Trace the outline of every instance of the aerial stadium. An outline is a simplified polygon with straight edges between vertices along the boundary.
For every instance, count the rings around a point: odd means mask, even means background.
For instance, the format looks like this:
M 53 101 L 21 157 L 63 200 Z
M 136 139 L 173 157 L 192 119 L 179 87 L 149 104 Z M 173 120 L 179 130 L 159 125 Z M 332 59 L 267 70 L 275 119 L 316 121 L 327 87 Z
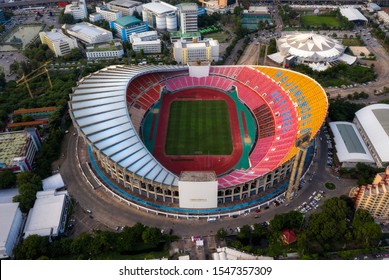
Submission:
M 93 171 L 115 195 L 145 207 L 161 209 L 165 212 L 205 214 L 214 214 L 232 212 L 264 203 L 282 195 L 290 195 L 298 184 L 308 146 L 317 134 L 327 114 L 328 100 L 323 88 L 315 81 L 307 76 L 287 69 L 261 66 L 214 66 L 197 64 L 185 66 L 110 66 L 81 79 L 70 96 L 69 107 L 74 126 L 87 145 L 90 161 Z

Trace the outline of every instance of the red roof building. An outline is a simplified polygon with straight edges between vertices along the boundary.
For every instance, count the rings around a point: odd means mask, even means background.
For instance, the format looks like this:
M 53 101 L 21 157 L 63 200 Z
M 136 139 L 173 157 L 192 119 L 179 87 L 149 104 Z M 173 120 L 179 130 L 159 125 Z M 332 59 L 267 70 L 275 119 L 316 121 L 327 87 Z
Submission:
M 296 241 L 296 235 L 293 230 L 288 229 L 284 229 L 282 232 L 282 239 L 285 244 L 288 245 Z

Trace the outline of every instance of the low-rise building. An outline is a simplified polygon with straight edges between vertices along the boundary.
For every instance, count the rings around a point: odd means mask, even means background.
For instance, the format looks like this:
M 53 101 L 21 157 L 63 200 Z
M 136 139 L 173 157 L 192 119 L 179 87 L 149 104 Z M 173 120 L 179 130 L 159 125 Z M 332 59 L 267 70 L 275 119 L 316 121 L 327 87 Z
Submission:
M 18 242 L 23 222 L 22 214 L 19 208 L 19 203 L 0 203 L 0 259 L 4 259 L 12 257 L 13 253 L 13 249 Z
M 41 140 L 37 129 L 33 128 L 29 128 L 23 131 L 0 133 L 0 169 L 7 169 L 12 170 L 16 172 L 28 171 L 32 169 L 33 163 L 37 154 L 40 149 L 41 145 Z
M 120 38 L 120 39 L 124 41 L 128 41 L 131 34 L 135 33 L 139 33 L 143 32 L 148 31 L 148 24 L 147 22 L 143 22 L 135 17 L 133 16 L 125 16 L 115 20 L 117 21 L 110 22 L 110 28 L 114 29 L 117 31 L 116 36 Z
M 157 31 L 146 31 L 148 32 L 135 33 L 131 34 L 129 39 L 131 43 L 138 39 L 142 41 L 153 41 L 158 39 L 158 35 Z
M 65 7 L 65 9 L 64 13 L 67 14 L 71 14 L 75 20 L 83 20 L 83 19 L 88 17 L 87 6 L 85 0 L 77 0 L 79 1 L 74 1 L 70 4 Z
M 129 0 L 116 0 L 109 2 L 105 5 L 111 10 L 116 10 L 121 11 L 123 16 L 131 16 L 133 15 L 135 11 L 140 15 L 142 12 L 142 7 L 143 3 L 141 2 Z
M 100 7 L 96 7 L 96 13 L 97 13 L 101 14 L 104 19 L 105 20 L 111 22 L 109 21 L 114 21 L 123 16 L 122 11 L 113 9 L 110 9 L 106 6 L 102 6 Z
M 365 185 L 352 188 L 350 192 L 350 197 L 354 199 L 355 205 L 357 209 L 364 209 L 370 212 L 373 217 L 379 219 L 389 219 L 389 167 L 387 167 L 385 172 L 377 174 L 372 184 Z
M 193 40 L 192 42 L 188 42 L 183 40 L 175 41 L 173 47 L 173 54 L 174 58 L 178 63 L 185 64 L 189 62 L 208 61 L 206 62 L 218 61 L 219 57 L 219 44 L 217 40 L 210 39 L 206 39 L 202 41 Z
M 104 18 L 102 14 L 97 13 L 93 13 L 89 15 L 89 18 L 90 22 L 96 22 L 104 20 Z
M 382 21 L 383 21 L 385 25 L 388 25 L 389 23 L 389 17 L 388 13 L 387 13 L 384 11 L 379 11 L 378 13 L 377 11 L 378 18 Z
M 36 234 L 40 236 L 50 236 L 54 237 L 59 236 L 64 233 L 67 215 L 69 210 L 70 200 L 68 193 L 65 191 L 60 192 L 53 190 L 49 191 L 41 191 L 36 194 L 37 199 L 36 200 L 33 207 L 29 212 L 24 230 L 23 238 Z
M 124 53 L 123 47 L 120 41 L 118 40 L 112 40 L 114 41 L 104 43 L 87 45 L 86 48 L 86 55 L 88 60 L 97 59 L 110 59 L 119 58 L 123 57 Z
M 156 31 L 150 31 L 146 32 L 138 33 L 133 33 L 130 37 L 130 42 L 132 43 L 132 47 L 135 52 L 140 52 L 142 49 L 145 54 L 152 53 L 161 53 L 161 40 L 159 39 Z
M 65 24 L 63 27 L 69 35 L 79 40 L 84 43 L 89 44 L 102 43 L 107 42 L 112 40 L 113 38 L 112 32 L 87 22 L 83 22 L 73 25 L 69 25 Z
M 161 40 L 159 39 L 152 41 L 134 41 L 134 43 L 132 43 L 132 47 L 135 52 L 140 52 L 142 49 L 145 54 L 156 53 L 161 53 L 162 49 L 161 48 Z
M 69 37 L 63 34 L 61 30 L 58 29 L 54 29 L 48 32 L 41 32 L 39 33 L 40 39 L 42 44 L 46 44 L 54 53 L 56 57 L 63 56 L 71 53 L 71 50 L 74 49 L 78 47 L 76 39 L 72 38 Z

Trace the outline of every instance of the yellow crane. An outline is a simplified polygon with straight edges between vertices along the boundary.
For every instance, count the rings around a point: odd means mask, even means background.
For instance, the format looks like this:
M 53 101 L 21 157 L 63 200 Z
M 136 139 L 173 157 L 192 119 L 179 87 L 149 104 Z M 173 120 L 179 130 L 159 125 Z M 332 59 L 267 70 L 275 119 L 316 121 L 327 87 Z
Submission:
M 33 98 L 33 96 L 29 85 L 28 82 L 29 81 L 41 75 L 45 74 L 47 75 L 51 90 L 53 88 L 49 73 L 49 72 L 46 66 L 51 62 L 49 61 L 47 61 L 41 66 L 30 73 L 26 75 L 23 72 L 23 76 L 20 79 L 16 81 L 17 86 L 23 85 L 24 83 L 29 93 L 31 98 Z M 34 73 L 39 72 L 36 74 Z

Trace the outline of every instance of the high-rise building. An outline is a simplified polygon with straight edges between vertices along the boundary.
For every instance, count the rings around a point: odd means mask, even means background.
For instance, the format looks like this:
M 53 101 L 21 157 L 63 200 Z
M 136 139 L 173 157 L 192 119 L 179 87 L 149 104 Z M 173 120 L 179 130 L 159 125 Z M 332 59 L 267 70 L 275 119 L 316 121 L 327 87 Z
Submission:
M 87 6 L 85 0 L 81 0 L 77 1 L 74 1 L 70 4 L 65 7 L 65 9 L 64 13 L 67 14 L 71 14 L 75 20 L 83 20 L 83 19 L 88 17 Z
M 389 219 L 389 167 L 387 167 L 385 172 L 377 174 L 372 184 L 370 184 L 363 186 L 354 187 L 350 192 L 350 197 L 354 198 L 356 208 L 360 209 L 364 209 L 370 212 L 370 213 L 374 218 L 383 219 Z
M 196 3 L 184 3 L 177 5 L 178 10 L 178 14 L 180 29 L 182 33 L 197 32 L 198 30 L 198 8 Z
M 69 37 L 63 34 L 61 30 L 55 29 L 51 30 L 53 31 L 47 32 L 41 32 L 39 33 L 40 39 L 42 44 L 46 44 L 54 53 L 56 57 L 61 56 L 68 54 L 70 54 L 71 50 L 78 47 L 76 39 L 72 38 Z

